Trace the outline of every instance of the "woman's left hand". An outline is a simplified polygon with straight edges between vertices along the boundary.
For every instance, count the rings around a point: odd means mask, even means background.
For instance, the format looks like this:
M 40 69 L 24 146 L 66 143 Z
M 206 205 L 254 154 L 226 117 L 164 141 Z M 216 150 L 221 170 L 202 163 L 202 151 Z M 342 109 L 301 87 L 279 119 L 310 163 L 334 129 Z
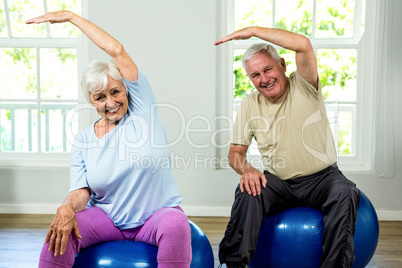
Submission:
M 71 12 L 66 10 L 61 10 L 63 11 L 49 12 L 41 16 L 39 16 L 35 18 L 30 19 L 25 22 L 27 24 L 31 24 L 35 23 L 37 24 L 46 22 L 53 23 L 62 23 L 70 21 L 71 17 L 75 14 Z
M 75 214 L 72 208 L 68 204 L 64 204 L 58 208 L 56 215 L 51 224 L 46 236 L 45 243 L 49 243 L 48 251 L 54 251 L 54 256 L 62 255 L 65 253 L 70 233 L 73 233 L 78 239 L 82 238 L 79 231 L 78 224 Z

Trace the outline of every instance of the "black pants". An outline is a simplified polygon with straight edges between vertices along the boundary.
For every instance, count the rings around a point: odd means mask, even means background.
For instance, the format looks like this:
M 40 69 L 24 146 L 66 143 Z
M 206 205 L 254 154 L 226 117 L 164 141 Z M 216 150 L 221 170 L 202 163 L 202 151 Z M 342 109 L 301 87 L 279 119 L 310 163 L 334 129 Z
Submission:
M 261 187 L 261 195 L 253 196 L 241 191 L 238 185 L 235 194 L 235 200 L 232 207 L 231 216 L 224 237 L 219 246 L 219 258 L 221 263 L 225 263 L 230 267 L 245 267 L 252 257 L 255 251 L 261 222 L 264 214 L 273 215 L 291 207 L 304 206 L 315 208 L 323 212 L 324 220 L 324 231 L 322 244 L 323 250 L 323 255 L 321 259 L 321 267 L 351 267 L 354 259 L 354 249 L 353 238 L 357 213 L 360 197 L 360 193 L 355 184 L 345 177 L 335 164 L 325 169 L 311 175 L 288 180 L 282 180 L 266 171 L 264 173 L 267 180 L 266 188 Z

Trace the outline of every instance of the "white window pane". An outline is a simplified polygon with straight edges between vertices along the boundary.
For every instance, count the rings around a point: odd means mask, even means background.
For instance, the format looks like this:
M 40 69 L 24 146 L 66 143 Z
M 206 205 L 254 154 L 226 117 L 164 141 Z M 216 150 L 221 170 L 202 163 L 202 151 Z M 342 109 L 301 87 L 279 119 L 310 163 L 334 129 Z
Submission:
M 252 26 L 272 27 L 272 0 L 235 0 L 234 4 L 235 14 L 235 30 L 240 29 L 245 27 Z
M 47 126 L 48 122 L 47 118 L 49 118 L 49 110 L 41 109 L 40 119 L 41 123 L 41 129 L 40 133 L 41 145 L 40 151 L 43 152 L 47 152 L 49 147 L 48 138 L 49 133 L 49 129 Z
M 68 124 L 65 119 L 67 111 L 77 103 L 68 103 L 62 102 L 56 104 L 53 100 L 78 100 L 78 67 L 77 60 L 78 47 L 60 49 L 54 48 L 0 48 L 0 152 L 63 152 L 70 151 L 71 146 L 66 139 L 67 133 L 78 133 L 78 117 L 72 118 Z M 34 38 L 48 38 L 48 45 L 52 47 L 53 42 L 57 47 L 61 42 L 53 38 L 78 38 L 81 34 L 79 30 L 69 23 L 48 25 L 49 24 L 29 25 L 25 24 L 25 20 L 43 15 L 45 11 L 70 10 L 80 15 L 82 14 L 81 0 L 12 0 L 0 1 L 0 38 L 17 37 L 24 45 L 31 44 L 36 47 L 37 43 Z M 9 99 L 14 99 L 22 101 L 10 103 Z M 8 6 L 8 14 L 5 13 L 5 2 Z M 38 101 L 41 101 L 42 108 L 38 109 Z M 51 98 L 52 102 L 44 103 L 43 101 Z M 10 19 L 10 25 L 7 25 L 6 17 Z M 50 29 L 50 36 L 46 35 Z M 1 100 L 8 100 L 6 103 Z M 12 29 L 8 33 L 8 28 Z
M 62 115 L 61 110 L 50 110 L 49 113 L 49 124 L 50 122 L 49 129 L 49 151 L 52 152 L 62 152 L 63 150 L 63 134 L 64 130 L 63 126 L 64 120 Z
M 0 48 L 0 71 L 1 75 L 0 84 L 0 99 L 29 99 L 36 98 L 36 89 L 37 85 L 36 76 L 36 58 L 35 49 L 29 48 Z
M 12 140 L 11 119 L 11 115 L 10 110 L 2 109 L 0 111 L 0 134 L 1 142 L 0 146 L 1 151 L 5 152 L 6 151 L 12 151 Z
M 41 70 L 41 97 L 45 99 L 78 99 L 77 56 L 77 49 L 40 49 L 40 54 L 41 62 L 40 66 Z
M 49 11 L 64 10 L 69 10 L 81 16 L 81 12 L 82 8 L 81 5 L 81 1 L 75 0 L 53 0 L 47 2 L 47 7 Z M 71 37 L 78 37 L 81 35 L 81 31 L 71 23 L 63 23 L 59 24 L 55 24 L 51 25 L 50 30 L 51 37 L 64 37 L 62 38 Z
M 0 1 L 0 37 L 7 37 L 8 35 L 7 25 L 6 20 L 6 16 L 4 6 L 4 2 L 2 1 Z
M 38 114 L 38 110 L 36 109 L 32 110 L 31 111 L 31 116 L 32 120 L 31 125 L 31 134 L 30 132 L 32 143 L 32 152 L 38 152 Z
M 338 154 L 343 156 L 352 154 L 352 112 L 348 112 L 340 111 L 339 114 L 339 126 L 338 147 Z
M 241 100 L 247 95 L 254 91 L 255 91 L 255 89 L 242 66 L 241 60 L 243 55 L 245 51 L 244 49 L 237 49 L 239 50 L 234 50 L 233 61 L 233 73 L 234 77 L 233 90 L 233 99 L 236 100 Z
M 8 1 L 8 5 L 10 17 L 11 31 L 13 37 L 46 37 L 46 24 L 32 24 L 28 25 L 24 22 L 27 20 L 38 16 L 44 14 L 43 0 L 11 0 L 13 1 Z
M 73 115 L 78 113 L 70 112 L 70 109 L 75 106 L 73 103 L 42 103 L 41 120 L 41 152 L 65 152 L 70 151 L 71 147 L 68 141 L 73 141 L 72 133 L 78 133 L 78 118 Z M 68 136 L 69 140 L 66 140 Z
M 252 140 L 252 143 L 249 145 L 247 153 L 250 155 L 261 155 L 261 153 L 260 153 L 257 141 L 256 141 L 254 137 Z
M 242 100 L 234 100 L 233 103 L 233 119 L 235 119 L 237 115 L 237 113 L 240 107 L 241 101 Z
M 277 0 L 275 4 L 275 28 L 278 28 L 302 34 L 311 37 L 312 29 L 313 0 L 307 0 L 303 1 L 297 0 Z
M 50 147 L 50 138 L 51 140 L 50 134 L 51 136 L 50 130 L 51 132 L 50 123 L 51 125 L 50 118 L 51 110 L 46 107 L 48 105 L 44 104 L 42 106 L 40 119 L 41 121 L 41 134 L 40 132 L 41 138 L 41 152 L 51 152 Z M 52 131 L 52 134 L 54 134 L 54 131 Z
M 66 124 L 65 129 L 66 127 L 66 134 L 65 132 L 67 151 L 70 152 L 71 150 L 72 143 L 74 142 L 74 140 L 75 134 L 78 133 L 78 111 L 75 109 L 71 109 L 67 111 L 66 112 Z
M 297 67 L 296 66 L 295 56 L 295 52 L 290 50 L 284 49 L 279 49 L 278 52 L 282 59 L 283 58 L 284 58 L 286 65 L 286 75 L 288 76 L 295 71 L 296 71 Z
M 321 0 L 317 0 L 316 12 L 315 38 L 353 38 L 353 26 L 354 16 L 355 0 L 343 0 L 335 1 Z
M 319 49 L 317 52 L 319 72 L 320 78 L 324 99 L 332 101 L 336 100 L 343 101 L 356 101 L 356 73 L 357 51 L 354 49 Z
M 15 151 L 20 152 L 28 152 L 29 150 L 29 135 L 28 131 L 29 127 L 28 122 L 29 121 L 28 114 L 28 110 L 15 110 Z

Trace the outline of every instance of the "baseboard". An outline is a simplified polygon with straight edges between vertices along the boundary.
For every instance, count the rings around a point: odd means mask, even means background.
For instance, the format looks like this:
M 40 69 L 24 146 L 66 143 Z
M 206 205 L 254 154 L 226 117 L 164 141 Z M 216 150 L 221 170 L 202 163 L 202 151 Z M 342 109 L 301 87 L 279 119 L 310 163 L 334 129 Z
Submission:
M 52 205 L 18 204 L 0 204 L 0 214 L 55 214 L 59 205 Z M 230 213 L 231 207 L 217 207 L 195 206 L 189 206 L 183 205 L 182 207 L 185 212 L 188 216 L 221 217 L 229 217 Z M 377 213 L 378 219 L 381 221 L 402 221 L 402 211 L 392 211 L 378 210 Z
M 182 209 L 183 209 L 187 216 L 198 216 L 203 217 L 201 216 L 210 217 L 229 217 L 230 215 L 231 207 L 211 207 L 195 206 L 191 206 L 181 205 Z
M 402 211 L 376 211 L 378 219 L 382 221 L 402 221 Z

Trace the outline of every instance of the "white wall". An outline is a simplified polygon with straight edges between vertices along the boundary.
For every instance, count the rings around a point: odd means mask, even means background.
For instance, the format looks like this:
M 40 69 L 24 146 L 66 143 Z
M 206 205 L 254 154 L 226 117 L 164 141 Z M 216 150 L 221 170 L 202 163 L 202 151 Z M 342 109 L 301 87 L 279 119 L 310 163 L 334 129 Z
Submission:
M 384 219 L 397 219 L 402 220 L 402 165 L 402 120 L 401 122 L 402 108 L 400 101 L 402 98 L 402 92 L 400 86 L 402 82 L 402 78 L 400 74 L 402 70 L 402 52 L 400 49 L 402 46 L 402 31 L 400 27 L 402 20 L 400 13 L 402 9 L 402 1 L 392 1 L 393 6 L 392 13 L 393 26 L 392 29 L 392 59 L 389 63 L 392 76 L 392 88 L 389 89 L 392 95 L 392 101 L 388 104 L 393 108 L 394 146 L 395 159 L 394 159 L 396 171 L 394 176 L 389 179 L 380 178 L 373 174 L 353 174 L 349 176 L 370 199 L 377 211 L 379 218 Z M 375 110 L 372 114 L 376 114 Z
M 199 144 L 208 144 L 216 125 L 213 119 L 217 114 L 218 83 L 217 70 L 217 50 L 212 44 L 218 37 L 217 25 L 218 1 L 188 1 L 182 0 L 158 1 L 122 0 L 118 1 L 96 0 L 89 0 L 89 19 L 104 29 L 121 42 L 150 82 L 159 103 L 175 105 L 185 117 L 184 123 L 198 115 L 210 122 L 212 129 L 206 133 L 190 134 L 190 141 Z M 184 199 L 183 207 L 189 215 L 202 215 L 225 216 L 229 215 L 235 189 L 240 177 L 231 170 L 216 170 L 210 165 L 211 159 L 216 156 L 216 150 L 212 146 L 202 149 L 195 149 L 185 137 L 169 149 L 176 159 L 172 159 L 174 176 Z M 53 213 L 67 193 L 69 182 L 68 168 L 39 168 L 28 169 L 0 168 L 0 213 Z M 402 94 L 398 87 L 402 82 L 400 72 L 402 68 L 402 53 L 399 49 L 402 45 L 402 32 L 394 26 L 393 52 L 394 56 L 391 63 L 393 72 L 393 102 L 395 126 L 395 151 L 396 175 L 390 179 L 382 179 L 372 174 L 346 174 L 370 199 L 377 210 L 379 217 L 383 219 L 402 219 L 402 166 L 402 125 L 400 121 L 402 107 L 399 103 Z M 170 142 L 177 140 L 181 128 L 178 113 L 171 108 L 161 108 L 160 113 Z M 107 58 L 101 50 L 91 45 L 88 59 Z M 398 10 L 402 10 L 402 1 L 394 1 L 395 25 L 402 25 L 402 17 L 398 15 Z M 190 162 L 190 166 L 186 170 L 176 162 L 177 156 Z M 195 120 L 190 128 L 206 128 L 206 123 L 200 120 Z M 196 153 L 199 159 L 208 159 L 206 167 L 196 161 Z

